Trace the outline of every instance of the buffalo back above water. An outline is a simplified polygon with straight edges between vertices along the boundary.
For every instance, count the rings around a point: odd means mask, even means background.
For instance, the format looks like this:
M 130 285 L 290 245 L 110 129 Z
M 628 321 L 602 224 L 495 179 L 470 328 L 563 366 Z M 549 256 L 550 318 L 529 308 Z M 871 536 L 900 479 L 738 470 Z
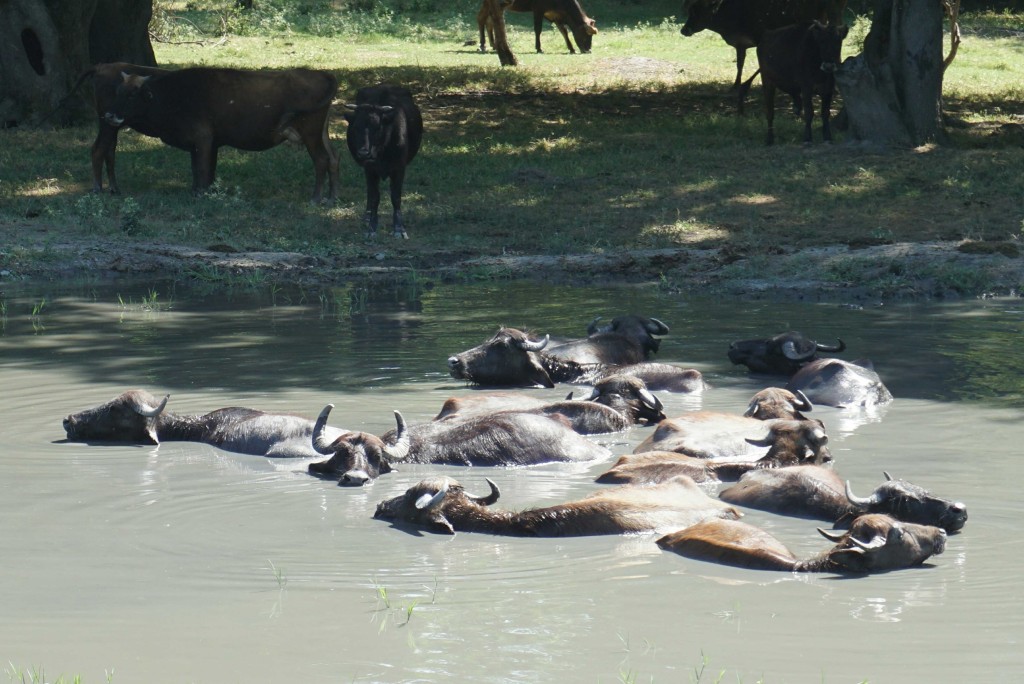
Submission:
M 870 407 L 887 404 L 893 400 L 893 396 L 875 371 L 870 361 L 860 360 L 852 362 L 831 358 L 825 358 L 813 361 L 802 367 L 787 383 L 786 388 L 794 392 L 803 392 L 812 403 L 835 407 Z

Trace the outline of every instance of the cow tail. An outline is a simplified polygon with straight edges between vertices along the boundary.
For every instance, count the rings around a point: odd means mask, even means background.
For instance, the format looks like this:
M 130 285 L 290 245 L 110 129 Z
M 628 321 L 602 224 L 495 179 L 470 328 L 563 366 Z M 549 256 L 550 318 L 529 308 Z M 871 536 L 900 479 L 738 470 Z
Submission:
M 739 114 L 744 114 L 744 102 L 754 80 L 760 72 L 760 68 L 758 68 L 747 80 L 740 85 L 737 95 L 737 106 Z
M 59 102 L 56 106 L 34 125 L 39 128 L 58 112 L 66 106 L 72 97 L 86 79 L 95 75 L 97 67 L 93 66 L 88 69 L 81 74 L 65 96 Z

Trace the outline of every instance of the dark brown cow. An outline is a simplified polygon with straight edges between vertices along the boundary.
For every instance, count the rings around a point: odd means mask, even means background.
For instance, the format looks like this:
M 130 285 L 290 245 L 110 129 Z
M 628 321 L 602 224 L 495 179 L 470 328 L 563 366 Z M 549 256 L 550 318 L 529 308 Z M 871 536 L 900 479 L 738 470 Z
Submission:
M 504 0 L 501 4 L 503 11 L 533 13 L 535 36 L 535 48 L 537 53 L 542 53 L 541 44 L 541 35 L 545 18 L 553 23 L 562 35 L 570 53 L 575 54 L 575 50 L 569 39 L 566 24 L 570 28 L 581 53 L 590 53 L 592 46 L 592 37 L 598 33 L 595 20 L 586 15 L 578 0 Z M 478 11 L 477 19 L 479 32 L 480 52 L 486 52 L 485 31 L 493 50 L 494 36 L 492 23 L 485 2 Z
M 947 534 L 938 527 L 901 522 L 883 514 L 869 514 L 857 517 L 846 534 L 836 535 L 819 528 L 818 532 L 837 545 L 817 556 L 803 561 L 799 560 L 777 539 L 761 529 L 739 521 L 709 519 L 658 539 L 658 546 L 689 558 L 754 569 L 808 572 L 863 573 L 882 572 L 922 565 L 930 556 L 943 553 Z
M 684 0 L 681 14 L 687 18 L 681 30 L 682 36 L 691 36 L 706 29 L 718 33 L 736 52 L 737 72 L 733 87 L 738 88 L 742 81 L 742 73 L 747 49 L 757 46 L 765 32 L 785 26 L 811 20 L 826 21 L 839 24 L 846 5 L 846 0 Z
M 768 130 L 766 140 L 768 145 L 774 144 L 774 99 L 776 89 L 780 89 L 802 102 L 804 127 L 804 143 L 812 143 L 813 95 L 819 95 L 821 103 L 822 136 L 825 143 L 832 140 L 830 127 L 831 105 L 835 89 L 834 73 L 840 64 L 842 43 L 848 32 L 847 26 L 827 25 L 814 21 L 765 32 L 757 46 L 757 51 L 763 91 L 764 109 Z M 741 85 L 738 97 L 738 108 L 742 114 L 746 93 L 757 73 Z
M 224 146 L 250 151 L 264 151 L 287 141 L 303 144 L 313 161 L 315 172 L 313 201 L 320 202 L 325 180 L 329 180 L 329 198 L 337 196 L 338 158 L 330 143 L 328 131 L 329 109 L 339 84 L 330 72 L 305 69 L 273 70 L 248 70 L 200 67 L 149 75 L 141 73 L 123 72 L 113 105 L 104 113 L 104 120 L 115 129 L 128 126 L 146 135 L 157 137 L 170 146 L 190 152 L 192 162 L 193 192 L 200 193 L 208 189 L 215 180 L 218 149 Z
M 367 195 L 364 219 L 367 237 L 374 238 L 378 230 L 378 212 L 380 201 L 380 183 L 388 178 L 392 209 L 394 238 L 408 239 L 401 211 L 403 186 L 407 167 L 416 156 L 422 142 L 423 124 L 421 113 L 408 89 L 388 84 L 374 86 L 361 88 L 357 92 L 355 104 L 346 106 L 351 110 L 344 115 L 348 123 L 347 145 L 353 159 L 364 171 Z
M 653 532 L 689 526 L 710 518 L 737 519 L 741 514 L 732 507 L 709 497 L 688 478 L 680 477 L 653 487 L 618 487 L 597 492 L 577 501 L 519 512 L 493 511 L 487 507 L 499 499 L 500 494 L 495 484 L 489 480 L 490 494 L 483 496 L 470 496 L 457 481 L 447 477 L 438 477 L 421 481 L 402 495 L 378 504 L 374 517 L 401 525 L 412 525 L 443 534 L 453 534 L 457 531 L 480 532 L 501 535 L 551 537 Z

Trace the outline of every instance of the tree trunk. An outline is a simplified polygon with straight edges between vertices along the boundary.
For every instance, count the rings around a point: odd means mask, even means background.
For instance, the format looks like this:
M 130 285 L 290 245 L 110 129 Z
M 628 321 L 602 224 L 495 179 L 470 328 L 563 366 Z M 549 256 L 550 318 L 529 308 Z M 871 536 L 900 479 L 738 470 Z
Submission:
M 489 15 L 494 34 L 494 48 L 499 57 L 500 64 L 503 66 L 513 66 L 517 65 L 517 60 L 508 43 L 506 27 L 504 20 L 504 12 L 501 6 L 500 0 L 484 0 L 484 5 Z
M 90 93 L 84 88 L 76 94 L 69 93 L 79 75 L 96 62 L 120 60 L 156 66 L 148 34 L 148 26 L 153 0 L 0 0 L 0 127 L 8 127 L 43 121 L 66 124 L 89 115 L 92 110 Z
M 836 83 L 843 97 L 850 132 L 853 139 L 906 146 L 916 146 L 941 138 L 941 97 L 943 69 L 943 4 L 936 0 L 874 0 L 874 15 L 862 54 L 846 60 L 836 74 Z

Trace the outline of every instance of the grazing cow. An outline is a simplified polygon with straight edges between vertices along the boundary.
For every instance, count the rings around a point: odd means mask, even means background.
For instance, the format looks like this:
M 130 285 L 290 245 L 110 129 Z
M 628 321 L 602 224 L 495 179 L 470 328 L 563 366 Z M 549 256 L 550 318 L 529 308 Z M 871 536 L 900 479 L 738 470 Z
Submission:
M 863 573 L 880 572 L 917 566 L 933 555 L 941 554 L 945 549 L 946 533 L 938 527 L 901 522 L 882 514 L 867 514 L 857 518 L 845 534 L 835 535 L 819 528 L 818 532 L 837 545 L 817 556 L 806 560 L 799 560 L 775 537 L 754 526 L 734 520 L 709 519 L 658 539 L 657 544 L 662 548 L 689 558 L 754 569 L 808 572 Z
M 677 417 L 662 420 L 653 433 L 634 449 L 634 453 L 653 451 L 670 451 L 699 458 L 751 461 L 758 459 L 766 453 L 763 448 L 754 447 L 747 439 L 761 439 L 772 420 L 807 420 L 802 411 L 809 411 L 811 407 L 806 398 L 778 388 L 767 388 L 754 395 L 743 416 L 711 411 L 690 412 Z
M 453 534 L 457 531 L 480 532 L 501 535 L 551 537 L 654 532 L 688 526 L 710 518 L 737 519 L 741 514 L 732 507 L 709 497 L 688 478 L 680 477 L 653 487 L 620 487 L 597 492 L 577 501 L 518 512 L 498 512 L 487 508 L 500 497 L 497 486 L 488 479 L 491 494 L 471 497 L 457 481 L 445 476 L 421 481 L 400 496 L 379 503 L 373 518 L 420 527 L 442 534 Z
M 645 451 L 621 456 L 610 469 L 596 478 L 598 483 L 650 484 L 660 482 L 677 475 L 687 475 L 697 482 L 720 482 L 737 480 L 752 470 L 773 469 L 808 463 L 822 463 L 832 460 L 826 445 L 827 437 L 819 421 L 796 421 L 774 420 L 768 423 L 770 429 L 767 436 L 759 440 L 747 439 L 750 444 L 770 448 L 762 457 L 745 460 L 730 458 L 706 458 L 670 451 Z
M 91 159 L 93 184 L 92 192 L 101 193 L 103 189 L 103 168 L 105 163 L 109 182 L 109 190 L 112 195 L 121 193 L 116 180 L 115 161 L 117 139 L 120 128 L 106 121 L 105 114 L 113 108 L 117 89 L 124 79 L 124 74 L 143 76 L 153 76 L 169 73 L 164 69 L 120 62 L 97 64 L 81 74 L 71 90 L 73 93 L 87 77 L 93 80 L 94 104 L 98 121 L 98 132 L 91 149 Z M 157 137 L 156 132 L 135 127 L 141 134 Z M 144 122 L 139 125 L 144 127 Z
M 867 513 L 884 513 L 902 521 L 941 527 L 948 532 L 960 531 L 968 519 L 965 504 L 938 498 L 919 486 L 902 480 L 893 480 L 888 473 L 884 473 L 886 481 L 867 497 L 857 497 L 853 493 L 848 482 L 844 485 L 837 474 L 830 469 L 815 465 L 799 465 L 770 470 L 752 470 L 744 474 L 736 484 L 722 490 L 719 494 L 721 499 L 730 503 L 781 514 L 829 521 L 838 526 L 848 525 L 856 516 Z
M 492 338 L 482 344 L 448 358 L 449 371 L 453 378 L 484 385 L 501 386 L 535 386 L 554 387 L 556 382 L 591 384 L 608 375 L 615 374 L 635 375 L 643 380 L 649 389 L 673 389 L 684 391 L 701 391 L 706 386 L 699 371 L 674 367 L 667 364 L 652 364 L 644 363 L 620 365 L 605 363 L 587 363 L 558 357 L 546 352 L 550 336 L 535 341 L 528 334 L 513 328 L 501 328 Z M 577 353 L 598 354 L 599 348 L 584 348 Z
M 688 37 L 704 30 L 710 30 L 720 35 L 727 44 L 735 48 L 736 54 L 737 72 L 733 88 L 739 87 L 742 81 L 742 73 L 747 49 L 757 46 L 765 32 L 792 24 L 813 20 L 827 21 L 831 23 L 839 23 L 847 0 L 684 0 L 681 13 L 687 18 L 680 34 Z
M 406 169 L 418 152 L 422 140 L 423 124 L 421 114 L 409 90 L 397 86 L 382 84 L 375 86 L 362 88 L 357 91 L 356 104 L 346 106 L 352 110 L 344 115 L 348 123 L 347 144 L 353 160 L 364 169 L 367 193 L 366 209 L 364 217 L 367 237 L 375 237 L 378 230 L 378 212 L 380 201 L 380 183 L 385 179 L 390 179 L 390 195 L 393 212 L 393 235 L 397 238 L 408 239 L 401 212 L 402 193 Z
M 159 400 L 148 392 L 137 389 L 127 391 L 101 406 L 67 416 L 62 423 L 69 440 L 145 444 L 155 445 L 167 441 L 188 441 L 203 442 L 231 452 L 272 457 L 315 458 L 318 454 L 310 445 L 315 422 L 297 416 L 235 407 L 219 409 L 203 415 L 175 415 L 165 410 L 168 397 Z M 333 427 L 324 438 L 333 440 L 347 433 Z
M 818 352 L 839 353 L 845 350 L 845 343 L 840 339 L 836 345 L 827 345 L 821 344 L 798 332 L 790 331 L 765 339 L 751 339 L 731 343 L 728 352 L 728 358 L 733 364 L 744 365 L 752 372 L 788 376 L 795 374 L 800 368 L 816 358 Z
M 777 88 L 800 100 L 803 108 L 804 132 L 804 144 L 812 143 L 813 95 L 820 95 L 823 141 L 832 141 L 830 125 L 831 104 L 835 88 L 834 73 L 840 63 L 842 43 L 848 32 L 848 27 L 823 24 L 813 21 L 766 32 L 757 46 L 760 69 L 740 86 L 738 108 L 742 114 L 745 96 L 757 74 L 761 74 L 765 115 L 768 129 L 766 143 L 771 146 L 774 142 L 774 97 Z
M 194 192 L 201 193 L 214 183 L 219 147 L 227 146 L 250 151 L 268 150 L 287 140 L 304 144 L 314 164 L 315 178 L 313 201 L 320 202 L 325 178 L 329 178 L 329 198 L 337 196 L 338 158 L 330 143 L 328 131 L 329 110 L 338 86 L 337 80 L 330 72 L 305 69 L 271 70 L 247 70 L 202 67 L 152 74 L 125 71 L 117 87 L 113 105 L 104 115 L 105 121 L 115 128 L 128 126 L 191 154 Z M 98 154 L 94 147 L 94 165 Z
M 504 0 L 501 4 L 503 11 L 528 12 L 534 14 L 535 48 L 537 53 L 542 53 L 541 44 L 541 36 L 544 18 L 554 23 L 564 39 L 570 53 L 575 54 L 575 49 L 568 38 L 567 23 L 582 54 L 591 52 L 593 35 L 598 33 L 595 20 L 586 15 L 578 0 Z M 485 31 L 493 50 L 494 38 L 493 27 L 485 2 L 479 10 L 477 17 L 479 36 L 480 52 L 486 52 Z
M 324 408 L 316 422 L 311 439 L 314 450 L 330 459 L 308 465 L 310 474 L 338 477 L 341 486 L 360 486 L 370 482 L 381 474 L 391 472 L 395 463 L 427 463 L 472 466 L 522 466 L 553 462 L 576 462 L 608 458 L 612 453 L 573 431 L 565 418 L 512 411 L 491 414 L 456 422 L 436 421 L 408 427 L 396 410 L 397 429 L 379 437 L 362 431 L 346 433 L 333 440 L 323 435 L 332 404 Z
M 868 408 L 889 403 L 894 398 L 873 368 L 873 364 L 867 360 L 859 360 L 852 362 L 831 358 L 826 358 L 813 361 L 802 367 L 789 381 L 785 387 L 791 391 L 803 393 L 815 404 L 837 407 L 863 407 Z

